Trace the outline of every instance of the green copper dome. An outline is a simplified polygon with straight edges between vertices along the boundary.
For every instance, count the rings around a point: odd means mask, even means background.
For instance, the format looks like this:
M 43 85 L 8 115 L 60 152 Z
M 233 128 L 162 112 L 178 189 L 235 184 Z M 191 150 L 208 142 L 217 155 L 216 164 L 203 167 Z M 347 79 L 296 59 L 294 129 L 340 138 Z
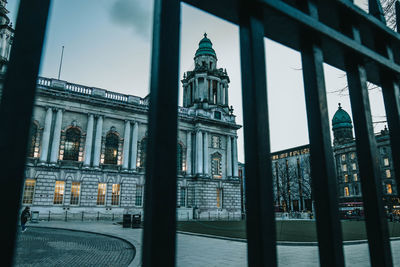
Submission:
M 199 43 L 199 47 L 196 52 L 195 54 L 195 58 L 196 57 L 203 55 L 207 55 L 216 57 L 216 54 L 213 48 L 212 47 L 212 42 L 207 38 L 207 34 L 205 32 L 204 37 Z
M 344 110 L 342 108 L 339 102 L 339 106 L 338 109 L 334 115 L 332 121 L 332 127 L 333 129 L 342 128 L 352 128 L 352 121 L 348 113 Z

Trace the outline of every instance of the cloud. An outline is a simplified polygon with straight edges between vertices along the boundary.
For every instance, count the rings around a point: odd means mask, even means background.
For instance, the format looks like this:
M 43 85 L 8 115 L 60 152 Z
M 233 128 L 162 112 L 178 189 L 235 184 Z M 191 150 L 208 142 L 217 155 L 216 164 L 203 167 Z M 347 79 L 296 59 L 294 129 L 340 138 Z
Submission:
M 111 20 L 115 23 L 124 27 L 127 27 L 132 29 L 134 33 L 139 35 L 147 41 L 151 39 L 152 20 L 153 14 L 153 0 L 116 0 L 112 5 L 110 11 Z

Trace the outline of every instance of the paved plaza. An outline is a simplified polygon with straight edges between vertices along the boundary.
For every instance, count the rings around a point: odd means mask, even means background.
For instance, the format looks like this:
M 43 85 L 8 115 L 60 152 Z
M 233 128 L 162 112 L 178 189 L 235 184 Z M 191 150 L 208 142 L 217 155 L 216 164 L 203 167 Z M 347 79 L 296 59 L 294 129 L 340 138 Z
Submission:
M 95 246 L 98 243 L 106 243 L 102 239 L 109 241 L 110 236 L 117 237 L 127 241 L 135 247 L 136 251 L 136 255 L 131 263 L 111 265 L 113 264 L 95 264 L 98 266 L 141 266 L 141 255 L 142 229 L 135 229 L 125 228 L 112 222 L 71 222 L 49 221 L 31 225 L 30 229 L 21 235 L 43 231 L 54 234 L 54 238 L 60 241 L 55 247 L 61 251 L 55 252 L 54 261 L 58 257 L 64 260 L 64 254 L 62 250 L 67 251 L 73 247 L 71 242 L 75 242 L 75 239 L 90 234 L 87 232 L 98 233 L 97 235 L 90 235 L 85 238 L 87 243 L 85 247 L 94 249 L 93 255 L 99 255 L 92 258 L 99 258 L 103 248 Z M 247 247 L 245 242 L 235 241 L 191 235 L 179 233 L 177 236 L 177 266 L 247 266 Z M 284 245 L 278 245 L 278 260 L 280 266 L 294 266 L 299 267 L 304 266 L 319 266 L 318 253 L 318 248 L 314 246 Z M 370 266 L 368 251 L 368 247 L 366 243 L 361 244 L 345 245 L 344 248 L 347 266 Z M 394 266 L 400 266 L 400 240 L 391 242 L 392 251 L 394 259 Z M 117 239 L 120 243 L 114 240 L 113 250 L 119 246 L 123 250 L 132 252 L 132 250 L 122 245 L 124 242 Z M 27 263 L 29 256 L 17 258 L 17 266 L 22 266 Z M 54 253 L 54 246 L 38 245 L 45 249 L 51 249 L 48 251 L 43 251 L 43 255 Z M 68 231 L 68 235 L 54 229 L 48 229 L 48 227 L 53 228 L 78 230 L 84 232 L 74 232 Z M 29 243 L 29 238 L 19 238 L 19 243 L 35 246 L 35 242 Z M 43 262 L 40 266 L 53 265 L 52 262 Z M 103 253 L 116 253 L 115 250 L 107 251 L 103 250 Z M 83 249 L 82 253 L 90 252 Z M 119 257 L 126 259 L 127 255 Z M 91 266 L 89 265 L 77 264 L 81 266 Z M 109 235 L 107 236 L 98 235 L 102 234 Z M 39 248 L 29 248 L 33 250 Z
M 23 233 L 19 234 L 17 246 L 15 266 L 21 267 L 24 266 L 115 266 L 127 266 L 133 259 L 135 255 L 135 249 L 133 245 L 125 241 L 118 238 L 84 232 L 59 229 L 43 228 L 31 228 Z

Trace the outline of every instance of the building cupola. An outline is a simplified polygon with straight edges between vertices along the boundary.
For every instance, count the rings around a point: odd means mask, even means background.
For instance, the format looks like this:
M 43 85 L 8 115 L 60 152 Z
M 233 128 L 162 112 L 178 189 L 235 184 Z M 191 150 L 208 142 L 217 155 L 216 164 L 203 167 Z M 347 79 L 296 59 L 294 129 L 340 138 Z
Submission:
M 205 33 L 203 38 L 199 41 L 199 46 L 195 53 L 194 60 L 195 65 L 194 70 L 185 72 L 182 80 L 183 88 L 183 107 L 189 107 L 207 109 L 215 107 L 219 107 L 229 113 L 228 102 L 228 85 L 230 81 L 225 69 L 217 68 L 217 58 L 216 53 L 212 46 L 212 43 Z
M 334 145 L 339 145 L 351 142 L 353 140 L 352 121 L 349 114 L 344 110 L 342 108 L 340 102 L 338 105 L 338 109 L 334 115 L 332 119 L 332 128 L 334 136 Z

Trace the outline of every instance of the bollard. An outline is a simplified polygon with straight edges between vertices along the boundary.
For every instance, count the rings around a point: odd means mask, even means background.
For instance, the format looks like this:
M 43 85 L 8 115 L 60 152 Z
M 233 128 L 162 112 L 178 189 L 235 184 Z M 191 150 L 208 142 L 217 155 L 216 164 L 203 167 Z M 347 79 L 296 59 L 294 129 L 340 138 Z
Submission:
M 50 212 L 49 210 L 48 221 L 50 221 Z
M 97 221 L 99 221 L 99 212 L 97 212 Z
M 84 221 L 84 211 L 82 211 L 82 221 Z
M 208 212 L 208 220 L 210 221 L 211 220 L 210 216 L 210 212 Z
M 67 221 L 67 211 L 65 211 L 65 221 Z
M 112 221 L 114 221 L 114 213 L 112 213 Z
M 187 212 L 187 220 L 189 221 L 190 220 L 189 217 L 189 212 Z
M 230 213 L 228 211 L 228 222 L 230 218 Z

